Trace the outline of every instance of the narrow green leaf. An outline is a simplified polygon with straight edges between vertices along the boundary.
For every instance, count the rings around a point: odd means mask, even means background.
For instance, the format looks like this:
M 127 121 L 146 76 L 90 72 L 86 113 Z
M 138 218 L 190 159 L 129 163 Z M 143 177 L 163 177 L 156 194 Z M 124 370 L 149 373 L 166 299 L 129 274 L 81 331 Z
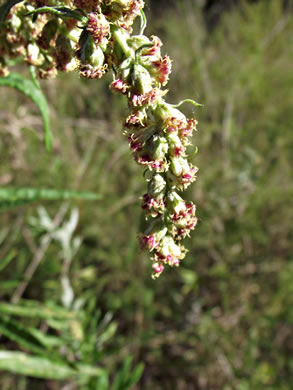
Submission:
M 48 379 L 52 379 L 59 380 L 72 378 L 76 376 L 77 372 L 70 367 L 59 362 L 54 362 L 46 358 L 42 357 L 31 356 L 27 354 L 19 352 L 0 351 L 0 370 L 3 370 L 22 375 L 40 378 Z
M 124 361 L 122 367 L 115 377 L 112 388 L 112 390 L 120 390 L 125 389 L 125 385 L 127 381 L 131 365 L 132 361 L 132 357 L 130 356 L 128 356 Z
M 99 376 L 105 374 L 105 370 L 99 367 L 95 367 L 84 365 L 78 365 L 75 369 L 59 362 L 55 362 L 43 357 L 38 357 L 19 352 L 5 351 L 0 351 L 0 370 L 3 370 L 18 374 L 39 378 L 48 379 L 61 380 L 84 376 Z
M 31 328 L 30 330 L 30 334 L 34 336 L 42 345 L 48 349 L 64 346 L 64 340 L 60 337 L 45 334 L 39 330 L 34 328 Z
M 44 6 L 46 7 L 41 7 L 27 14 L 29 15 L 43 13 L 50 13 L 62 19 L 69 18 L 77 20 L 81 22 L 86 22 L 87 18 L 85 17 L 79 12 L 66 7 L 54 7 Z
M 107 372 L 105 372 L 103 376 L 102 374 L 96 381 L 95 386 L 95 390 L 109 390 L 110 388 L 109 377 Z
M 29 300 L 21 300 L 18 305 L 14 304 L 6 303 L 4 302 L 0 303 L 0 313 L 18 316 L 31 318 L 46 319 L 59 319 L 66 320 L 75 318 L 75 313 L 68 311 L 61 307 L 50 305 L 43 305 L 37 302 Z
M 128 388 L 131 389 L 132 387 L 133 386 L 137 384 L 137 383 L 140 379 L 142 375 L 144 370 L 144 366 L 143 363 L 139 363 L 141 364 L 138 364 L 134 370 L 134 371 L 131 376 L 128 383 Z
M 177 104 L 175 105 L 171 105 L 175 108 L 179 108 L 182 104 L 187 103 L 189 103 L 195 106 L 196 107 L 203 106 L 203 105 L 198 103 L 195 101 L 191 99 L 185 99 L 181 101 Z
M 92 377 L 92 376 L 96 377 L 103 376 L 105 375 L 105 371 L 104 369 L 100 367 L 96 367 L 83 364 L 80 364 L 75 367 L 78 369 L 78 376 L 88 376 Z
M 17 189 L 9 188 L 0 188 L 0 211 L 8 208 L 18 206 L 37 201 L 44 200 L 64 200 L 75 199 L 92 200 L 96 200 L 101 198 L 100 196 L 94 193 L 88 192 L 83 192 L 64 190 L 47 189 L 27 188 L 21 188 Z
M 6 77 L 0 77 L 0 86 L 5 86 L 14 88 L 18 90 L 24 94 L 32 99 L 39 109 L 43 120 L 44 132 L 45 144 L 48 151 L 51 150 L 53 138 L 50 128 L 49 109 L 46 98 L 40 89 L 36 86 L 34 82 L 25 78 L 21 75 L 17 73 L 11 73 Z
M 134 370 L 131 367 L 133 358 L 129 355 L 124 361 L 122 367 L 116 376 L 113 383 L 112 390 L 125 390 L 132 389 L 132 388 L 139 380 L 142 374 L 144 369 L 144 365 L 141 363 L 136 366 Z
M 141 10 L 139 15 L 140 17 L 140 35 L 143 35 L 145 29 L 147 25 L 147 20 L 145 14 L 143 10 Z
M 8 0 L 4 2 L 4 3 L 0 8 L 0 26 L 1 24 L 1 23 L 5 22 L 6 19 L 9 13 L 11 8 L 15 5 L 24 0 Z
M 22 347 L 28 349 L 28 350 L 38 354 L 41 354 L 45 352 L 45 350 L 43 346 L 37 338 L 31 334 L 30 334 L 29 330 L 24 327 L 20 323 L 5 317 L 1 316 L 0 321 L 0 332 L 8 338 L 13 341 L 17 343 Z

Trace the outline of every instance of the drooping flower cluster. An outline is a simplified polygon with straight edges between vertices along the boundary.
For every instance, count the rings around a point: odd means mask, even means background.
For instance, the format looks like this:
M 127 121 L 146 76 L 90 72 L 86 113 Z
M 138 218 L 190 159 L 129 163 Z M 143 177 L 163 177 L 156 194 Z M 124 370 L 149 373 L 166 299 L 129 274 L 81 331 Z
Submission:
M 167 91 L 162 88 L 167 84 L 171 70 L 171 59 L 166 55 L 162 57 L 161 50 L 162 44 L 159 38 L 154 36 L 149 38 L 143 34 L 145 18 L 142 10 L 144 6 L 143 0 L 67 0 L 63 2 L 55 0 L 36 0 L 28 2 L 20 2 L 10 8 L 8 0 L 0 7 L 0 76 L 5 76 L 9 73 L 8 66 L 10 59 L 21 57 L 30 65 L 35 67 L 40 78 L 54 77 L 60 71 L 78 70 L 80 77 L 95 79 L 102 78 L 109 69 L 113 70 L 114 79 L 110 86 L 113 91 L 123 94 L 128 99 L 129 113 L 124 123 L 124 132 L 128 139 L 135 161 L 149 172 L 148 187 L 142 198 L 142 206 L 149 223 L 147 230 L 139 235 L 141 247 L 150 251 L 154 278 L 158 277 L 164 270 L 165 265 L 178 266 L 187 253 L 181 242 L 195 228 L 197 221 L 194 204 L 183 200 L 177 193 L 186 189 L 196 178 L 197 168 L 188 161 L 187 147 L 197 123 L 195 119 L 187 119 L 183 113 L 174 106 L 164 101 Z M 138 15 L 141 19 L 141 30 L 139 35 L 132 35 L 132 24 Z

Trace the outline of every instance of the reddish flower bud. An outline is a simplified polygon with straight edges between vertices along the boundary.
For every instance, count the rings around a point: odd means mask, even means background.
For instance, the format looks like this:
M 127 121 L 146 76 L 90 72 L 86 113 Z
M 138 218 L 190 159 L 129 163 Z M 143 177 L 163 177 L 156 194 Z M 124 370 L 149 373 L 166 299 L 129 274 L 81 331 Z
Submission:
M 89 15 L 88 27 L 87 25 L 87 30 L 91 35 L 97 47 L 99 45 L 103 46 L 107 44 L 110 31 L 110 27 L 109 23 L 106 18 L 103 14 L 97 14 L 93 12 Z

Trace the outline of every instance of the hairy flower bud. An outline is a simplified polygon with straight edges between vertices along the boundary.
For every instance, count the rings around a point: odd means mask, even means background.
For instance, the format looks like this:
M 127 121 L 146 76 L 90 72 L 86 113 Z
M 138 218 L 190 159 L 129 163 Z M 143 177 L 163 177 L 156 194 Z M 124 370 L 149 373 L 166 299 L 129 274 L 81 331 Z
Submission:
M 104 48 L 107 44 L 110 31 L 110 27 L 109 23 L 106 18 L 103 14 L 97 14 L 93 12 L 89 15 L 88 27 L 87 25 L 87 31 L 89 32 L 93 39 L 96 46 L 100 45 Z
M 187 160 L 185 158 L 181 157 L 175 157 L 171 159 L 171 169 L 174 175 L 176 176 L 180 176 L 186 172 L 189 172 L 190 168 L 190 167 Z
M 165 137 L 161 137 L 161 136 L 156 135 L 151 139 L 150 143 L 149 141 L 150 152 L 152 156 L 155 160 L 160 160 L 164 159 L 168 151 L 168 144 Z
M 169 212 L 173 214 L 175 213 L 178 214 L 186 209 L 186 205 L 184 200 L 174 191 L 168 193 L 166 201 L 168 208 Z
M 182 259 L 184 257 L 182 252 L 182 248 L 178 245 L 175 242 L 173 238 L 169 236 L 165 236 L 161 241 L 159 250 L 158 251 L 159 254 L 164 257 L 165 261 L 170 265 L 179 265 L 178 260 Z
M 143 51 L 145 47 L 150 47 L 152 44 L 151 40 L 146 36 L 142 35 L 133 35 L 127 40 L 127 44 L 135 51 L 137 51 L 138 49 L 142 49 L 140 50 Z
M 137 162 L 142 165 L 147 165 L 150 170 L 155 170 L 158 172 L 165 172 L 168 168 L 168 164 L 166 158 L 166 154 L 168 151 L 168 144 L 165 138 L 155 135 L 149 139 L 146 143 L 144 147 L 139 150 L 134 156 Z
M 157 109 L 155 111 L 154 109 L 154 114 L 157 119 L 163 123 L 169 122 L 171 118 L 175 118 L 176 122 L 182 123 L 186 123 L 186 118 L 184 114 L 179 110 L 171 105 L 165 102 L 163 102 L 155 108 Z
M 155 173 L 152 178 L 149 182 L 148 187 L 148 192 L 149 196 L 156 198 L 159 196 L 163 195 L 166 189 L 167 185 L 166 181 L 162 175 L 157 173 Z
M 167 233 L 167 227 L 166 227 L 161 219 L 155 219 L 144 234 L 140 234 L 139 237 L 140 242 L 142 250 L 143 249 L 147 249 L 151 251 L 159 247 L 160 243 L 160 241 L 164 238 Z
M 80 46 L 79 55 L 80 62 L 83 64 L 88 64 L 93 66 L 94 67 L 99 67 L 103 66 L 105 57 L 103 52 L 101 48 L 96 46 L 92 37 L 85 29 L 81 34 L 79 42 Z
M 41 53 L 39 47 L 35 44 L 29 44 L 27 47 L 27 56 L 26 61 L 30 64 L 36 66 L 40 65 L 44 61 L 44 57 Z
M 169 146 L 170 151 L 170 155 L 175 157 L 182 156 L 185 154 L 185 148 L 182 143 L 179 137 L 176 133 L 170 133 L 166 135 L 166 136 Z
M 173 178 L 170 174 L 169 178 L 178 189 L 183 190 L 187 188 L 190 184 L 196 180 L 196 174 L 198 170 L 198 168 L 188 163 L 188 162 L 185 158 L 181 157 L 173 157 L 175 158 L 171 158 L 171 165 L 170 163 L 171 171 L 174 175 Z
M 149 72 L 142 66 L 138 64 L 135 64 L 133 70 L 131 77 L 132 75 L 132 84 L 134 88 L 134 92 L 141 95 L 146 94 L 152 90 L 152 79 Z
M 11 14 L 11 16 L 9 20 L 9 24 L 12 30 L 12 31 L 17 32 L 19 31 L 22 24 L 21 18 L 15 14 Z
M 157 58 L 159 59 L 154 58 L 154 56 L 147 56 L 141 57 L 141 61 L 143 65 L 147 68 L 149 72 L 157 82 L 161 83 L 162 85 L 166 85 L 167 82 L 169 78 L 169 76 L 171 72 L 171 62 L 170 58 L 167 55 L 162 58 L 162 57 Z
M 180 240 L 189 234 L 190 230 L 194 229 L 197 223 L 197 219 L 195 215 L 196 207 L 192 202 L 185 202 L 176 192 L 172 192 L 167 195 L 166 203 L 168 210 L 170 219 L 172 220 L 173 226 L 172 224 L 171 234 L 179 240 Z

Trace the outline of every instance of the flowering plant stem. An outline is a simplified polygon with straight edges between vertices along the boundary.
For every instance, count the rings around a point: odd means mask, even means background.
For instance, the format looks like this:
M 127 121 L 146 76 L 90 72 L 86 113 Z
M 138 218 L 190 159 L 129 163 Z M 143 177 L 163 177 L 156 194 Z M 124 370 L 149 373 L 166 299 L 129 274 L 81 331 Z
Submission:
M 157 278 L 163 272 L 165 265 L 178 266 L 187 252 L 181 242 L 196 227 L 195 205 L 182 199 L 177 192 L 186 189 L 196 178 L 197 169 L 188 160 L 186 149 L 197 123 L 195 119 L 189 119 L 178 109 L 183 103 L 188 102 L 198 106 L 196 102 L 189 99 L 184 100 L 177 105 L 168 104 L 164 99 L 167 92 L 164 88 L 168 81 L 171 70 L 171 59 L 166 55 L 162 57 L 161 52 L 162 43 L 158 37 L 153 36 L 149 38 L 143 34 L 146 23 L 146 19 L 143 12 L 144 0 L 71 0 L 64 2 L 56 0 L 36 0 L 16 4 L 8 0 L 2 7 L 9 10 L 7 19 L 0 29 L 0 76 L 5 76 L 9 73 L 8 64 L 10 58 L 23 57 L 28 64 L 36 69 L 36 73 L 39 78 L 53 78 L 58 72 L 78 70 L 80 77 L 100 80 L 109 70 L 113 70 L 114 79 L 110 86 L 113 91 L 123 94 L 128 100 L 129 113 L 124 122 L 124 133 L 127 137 L 135 161 L 152 174 L 147 181 L 147 190 L 142 199 L 142 207 L 149 222 L 147 230 L 139 235 L 141 247 L 151 252 L 153 278 Z M 132 24 L 138 15 L 141 19 L 140 35 L 132 35 Z

